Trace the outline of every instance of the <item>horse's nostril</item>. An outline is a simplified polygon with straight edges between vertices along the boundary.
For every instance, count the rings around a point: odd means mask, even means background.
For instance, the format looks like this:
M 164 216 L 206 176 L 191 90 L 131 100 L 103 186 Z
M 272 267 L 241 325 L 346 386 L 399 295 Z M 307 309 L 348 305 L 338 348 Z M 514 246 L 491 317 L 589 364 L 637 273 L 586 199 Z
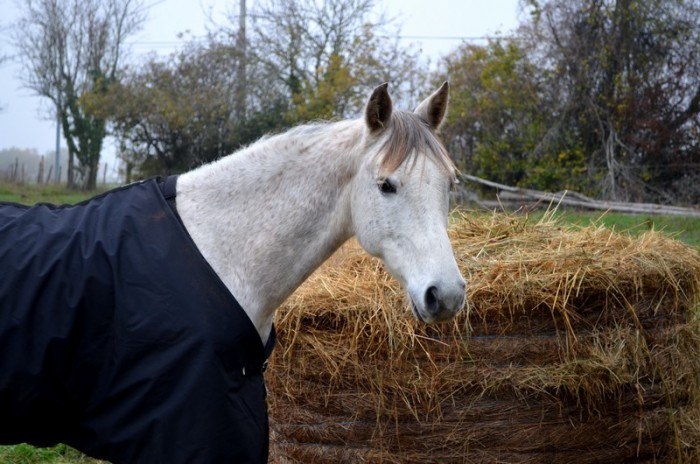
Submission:
M 427 289 L 425 296 L 425 306 L 429 313 L 436 314 L 439 310 L 438 288 L 434 286 L 432 286 Z

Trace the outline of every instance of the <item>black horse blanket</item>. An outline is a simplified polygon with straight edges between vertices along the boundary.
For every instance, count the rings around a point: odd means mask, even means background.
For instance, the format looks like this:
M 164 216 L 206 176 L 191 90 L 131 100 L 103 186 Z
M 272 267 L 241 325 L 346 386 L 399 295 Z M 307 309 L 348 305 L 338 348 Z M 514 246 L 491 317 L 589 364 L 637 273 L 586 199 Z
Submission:
M 268 425 L 263 375 L 265 363 L 274 343 L 274 332 L 265 348 L 251 321 L 197 249 L 162 192 L 163 184 L 154 179 L 108 192 L 82 204 L 70 206 L 0 204 L 0 443 L 26 442 L 44 447 L 62 441 L 92 456 L 117 463 L 259 463 L 267 461 Z M 170 195 L 174 197 L 174 182 L 169 182 Z

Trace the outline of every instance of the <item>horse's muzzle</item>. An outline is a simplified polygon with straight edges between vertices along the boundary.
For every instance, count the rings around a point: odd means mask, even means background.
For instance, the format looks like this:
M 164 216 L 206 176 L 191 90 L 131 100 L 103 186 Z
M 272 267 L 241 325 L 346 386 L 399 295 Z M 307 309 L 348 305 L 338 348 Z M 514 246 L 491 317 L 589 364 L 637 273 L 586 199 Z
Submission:
M 427 323 L 432 323 L 445 321 L 451 319 L 463 308 L 466 301 L 466 282 L 461 278 L 459 281 L 451 285 L 443 284 L 437 284 L 429 285 L 423 294 L 421 299 L 411 297 L 413 313 L 421 321 Z

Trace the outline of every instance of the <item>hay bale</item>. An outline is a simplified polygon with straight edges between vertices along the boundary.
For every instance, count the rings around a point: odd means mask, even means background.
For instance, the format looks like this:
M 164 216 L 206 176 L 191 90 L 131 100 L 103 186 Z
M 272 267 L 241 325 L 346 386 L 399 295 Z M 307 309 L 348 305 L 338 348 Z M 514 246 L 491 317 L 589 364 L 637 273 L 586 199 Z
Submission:
M 550 463 L 689 462 L 700 462 L 700 341 L 696 313 L 700 296 L 700 254 L 655 231 L 633 238 L 599 227 L 567 228 L 548 217 L 534 224 L 521 217 L 501 215 L 475 219 L 463 214 L 451 227 L 451 237 L 459 265 L 468 279 L 469 309 L 451 323 L 427 327 L 415 321 L 406 306 L 403 290 L 384 271 L 381 263 L 363 254 L 355 244 L 344 248 L 292 296 L 278 314 L 279 343 L 267 374 L 272 433 L 271 462 L 378 462 L 391 463 L 470 462 Z

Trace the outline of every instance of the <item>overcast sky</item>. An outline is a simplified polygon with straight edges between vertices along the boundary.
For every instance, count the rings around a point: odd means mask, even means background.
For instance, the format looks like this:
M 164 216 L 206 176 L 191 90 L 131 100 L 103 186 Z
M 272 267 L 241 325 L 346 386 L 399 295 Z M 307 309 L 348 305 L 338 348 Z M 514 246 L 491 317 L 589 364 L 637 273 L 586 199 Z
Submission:
M 462 38 L 480 37 L 499 33 L 508 33 L 518 25 L 518 0 L 381 0 L 377 3 L 391 16 L 398 15 L 404 40 L 419 44 L 424 52 L 433 62 L 459 45 Z M 12 147 L 37 149 L 42 154 L 55 149 L 55 123 L 48 120 L 47 102 L 22 87 L 18 66 L 12 62 L 6 62 L 0 66 L 0 135 L 0 149 Z M 238 3 L 234 0 L 151 0 L 153 4 L 149 11 L 149 18 L 140 34 L 130 41 L 132 53 L 135 58 L 154 51 L 160 54 L 168 54 L 176 50 L 182 42 L 178 37 L 178 33 L 188 30 L 194 36 L 204 35 L 208 23 L 206 11 L 212 11 L 214 19 L 221 19 L 226 8 L 235 8 Z M 8 27 L 17 16 L 16 0 L 0 0 L 0 27 Z M 0 54 L 13 54 L 5 34 L 0 39 Z M 249 10 L 256 0 L 248 0 Z M 105 151 L 114 151 L 109 145 Z

